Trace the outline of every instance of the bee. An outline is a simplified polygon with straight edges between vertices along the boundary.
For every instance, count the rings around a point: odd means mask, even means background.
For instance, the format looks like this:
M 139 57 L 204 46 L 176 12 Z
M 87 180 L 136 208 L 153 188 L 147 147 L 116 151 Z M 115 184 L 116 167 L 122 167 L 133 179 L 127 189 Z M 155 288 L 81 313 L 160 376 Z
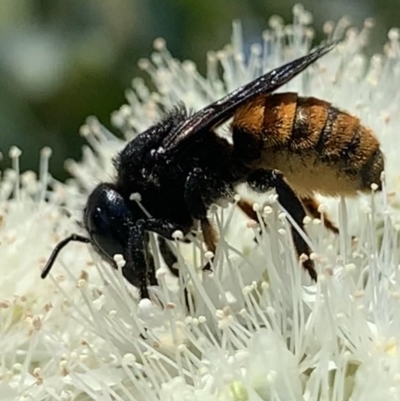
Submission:
M 359 119 L 334 107 L 328 102 L 311 97 L 301 97 L 295 93 L 273 93 L 335 47 L 336 42 L 317 48 L 308 54 L 269 72 L 191 115 L 180 104 L 163 119 L 133 139 L 115 158 L 116 179 L 112 182 L 100 183 L 89 196 L 83 214 L 83 224 L 88 236 L 73 234 L 56 245 L 41 274 L 42 279 L 47 276 L 60 250 L 72 240 L 89 244 L 115 268 L 114 254 L 122 254 L 125 260 L 122 273 L 127 281 L 138 288 L 141 298 L 149 298 L 148 286 L 156 284 L 154 262 L 149 247 L 149 232 L 158 234 L 160 249 L 168 264 L 172 265 L 176 258 L 166 245 L 178 230 L 186 236 L 200 225 L 206 249 L 214 253 L 216 249 L 217 234 L 207 215 L 210 206 L 222 199 L 233 201 L 236 186 L 245 182 L 252 190 L 263 193 L 274 188 L 280 203 L 300 228 L 304 229 L 303 221 L 307 214 L 319 216 L 315 192 L 330 196 L 345 195 L 353 196 L 359 191 L 368 191 L 373 182 L 379 185 L 384 163 L 378 140 L 373 132 L 361 125 Z M 310 255 L 310 247 L 292 225 L 291 232 L 297 255 Z M 232 118 L 231 126 L 232 142 L 217 135 L 215 129 Z M 317 275 L 313 262 L 309 259 L 302 262 L 312 279 L 317 280 Z M 248 201 L 241 201 L 237 204 L 250 217 L 257 218 Z M 326 226 L 336 233 L 337 228 L 326 215 Z M 140 205 L 132 196 L 133 192 L 141 195 Z

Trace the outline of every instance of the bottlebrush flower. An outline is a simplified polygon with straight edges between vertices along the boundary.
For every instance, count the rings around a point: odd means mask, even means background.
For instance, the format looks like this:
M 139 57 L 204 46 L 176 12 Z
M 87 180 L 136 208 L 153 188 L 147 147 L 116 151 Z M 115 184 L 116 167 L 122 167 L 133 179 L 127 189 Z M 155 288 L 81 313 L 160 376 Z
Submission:
M 20 175 L 18 164 L 20 151 L 12 148 L 13 168 L 4 172 L 0 186 L 0 329 L 0 392 L 3 400 L 192 400 L 234 401 L 255 400 L 349 400 L 356 401 L 400 398 L 399 328 L 400 324 L 399 217 L 399 195 L 398 132 L 400 113 L 400 62 L 399 31 L 391 30 L 382 54 L 369 59 L 363 54 L 373 24 L 368 20 L 360 32 L 341 23 L 325 25 L 327 39 L 339 37 L 346 31 L 345 39 L 337 48 L 288 84 L 284 89 L 329 100 L 335 105 L 355 114 L 379 136 L 386 159 L 384 192 L 349 200 L 323 199 L 323 204 L 338 221 L 341 233 L 338 239 L 324 229 L 320 220 L 309 220 L 307 227 L 319 276 L 318 285 L 311 284 L 296 259 L 288 229 L 288 222 L 272 193 L 259 198 L 258 212 L 265 218 L 268 227 L 262 226 L 263 235 L 232 206 L 210 211 L 221 233 L 212 274 L 199 273 L 206 257 L 198 240 L 192 245 L 173 243 L 179 252 L 180 283 L 172 278 L 152 242 L 160 286 L 150 289 L 154 300 L 137 301 L 137 291 L 84 245 L 74 243 L 62 251 L 48 280 L 41 281 L 39 273 L 52 248 L 61 238 L 77 230 L 74 220 L 79 218 L 86 197 L 97 181 L 109 180 L 114 174 L 110 159 L 127 143 L 117 139 L 93 118 L 81 129 L 89 144 L 81 162 L 67 162 L 75 179 L 65 184 L 57 183 L 48 173 L 49 148 L 43 151 L 39 177 L 30 171 Z M 311 16 L 301 6 L 295 6 L 293 24 L 285 26 L 278 17 L 273 17 L 260 42 L 252 45 L 247 58 L 239 25 L 234 25 L 232 43 L 220 52 L 208 54 L 207 78 L 202 77 L 191 62 L 180 62 L 172 58 L 161 39 L 155 41 L 155 52 L 150 59 L 139 63 L 150 75 L 157 91 L 152 93 L 139 78 L 127 94 L 128 103 L 113 115 L 113 122 L 129 140 L 159 118 L 164 110 L 182 100 L 189 108 L 198 109 L 264 72 L 308 52 L 312 41 Z M 190 289 L 185 299 L 184 286 Z

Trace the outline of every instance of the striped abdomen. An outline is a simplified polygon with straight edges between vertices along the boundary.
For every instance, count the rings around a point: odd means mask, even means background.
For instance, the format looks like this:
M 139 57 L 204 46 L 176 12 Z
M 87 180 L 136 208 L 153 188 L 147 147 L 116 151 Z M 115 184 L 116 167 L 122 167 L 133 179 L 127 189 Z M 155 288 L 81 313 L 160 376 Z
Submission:
M 283 172 L 286 178 L 299 194 L 307 194 L 317 191 L 323 194 L 333 196 L 340 194 L 345 195 L 355 195 L 357 191 L 369 191 L 373 182 L 380 186 L 380 176 L 384 166 L 384 161 L 379 142 L 373 132 L 361 124 L 358 118 L 336 108 L 328 102 L 311 97 L 300 97 L 295 93 L 283 93 L 266 96 L 261 96 L 245 105 L 235 113 L 232 125 L 233 139 L 237 154 L 243 154 L 243 160 L 254 168 L 278 169 Z

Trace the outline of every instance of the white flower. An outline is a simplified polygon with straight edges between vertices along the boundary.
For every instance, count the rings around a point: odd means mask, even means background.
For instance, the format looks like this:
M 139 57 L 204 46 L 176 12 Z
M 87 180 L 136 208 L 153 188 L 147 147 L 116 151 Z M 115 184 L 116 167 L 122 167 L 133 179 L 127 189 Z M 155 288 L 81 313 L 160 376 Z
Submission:
M 284 89 L 323 98 L 357 115 L 379 135 L 386 158 L 385 187 L 383 193 L 351 200 L 323 199 L 324 204 L 340 224 L 341 236 L 335 239 L 316 219 L 307 225 L 319 274 L 319 285 L 312 285 L 301 269 L 293 251 L 286 218 L 272 194 L 257 199 L 268 226 L 261 237 L 233 205 L 213 212 L 213 217 L 222 234 L 216 254 L 213 275 L 199 274 L 205 257 L 200 240 L 191 245 L 175 242 L 179 252 L 180 282 L 171 278 L 153 243 L 159 286 L 151 288 L 152 300 L 137 301 L 137 291 L 84 245 L 73 243 L 62 251 L 47 281 L 40 280 L 40 272 L 55 243 L 77 229 L 74 220 L 78 220 L 87 194 L 98 181 L 111 180 L 114 173 L 110 160 L 126 142 L 118 140 L 93 118 L 81 130 L 89 143 L 81 162 L 67 162 L 76 179 L 64 185 L 51 178 L 47 172 L 48 148 L 43 151 L 39 178 L 30 172 L 19 175 L 19 150 L 12 148 L 13 169 L 4 172 L 0 186 L 0 357 L 0 393 L 3 400 L 206 400 L 220 401 L 269 400 L 384 400 L 400 398 L 399 329 L 400 325 L 400 293 L 398 232 L 400 220 L 399 201 L 398 130 L 400 114 L 400 62 L 399 31 L 391 30 L 383 53 L 368 60 L 363 54 L 372 25 L 368 20 L 362 30 L 348 29 L 343 42 L 332 52 L 287 85 Z M 189 108 L 198 109 L 265 71 L 308 52 L 312 38 L 311 15 L 296 5 L 293 25 L 285 26 L 274 16 L 260 43 L 251 47 L 249 59 L 245 59 L 240 25 L 235 24 L 232 43 L 221 52 L 209 54 L 207 78 L 202 77 L 191 62 L 178 62 L 168 53 L 162 40 L 157 40 L 151 59 L 139 62 L 150 75 L 157 89 L 153 94 L 140 79 L 135 79 L 126 104 L 114 114 L 113 121 L 129 140 L 159 118 L 162 110 L 182 100 Z M 327 23 L 325 30 L 329 39 L 339 37 L 347 28 L 342 21 L 336 27 Z M 185 285 L 189 288 L 188 313 L 184 291 Z M 358 242 L 351 243 L 351 235 L 358 237 Z M 257 235 L 259 246 L 252 240 Z

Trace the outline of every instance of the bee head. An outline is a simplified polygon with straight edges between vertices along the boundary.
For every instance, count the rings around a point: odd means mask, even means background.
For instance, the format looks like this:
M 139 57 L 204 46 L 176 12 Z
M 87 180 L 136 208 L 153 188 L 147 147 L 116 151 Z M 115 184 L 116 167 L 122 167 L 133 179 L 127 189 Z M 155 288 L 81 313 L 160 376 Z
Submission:
M 143 216 L 141 212 L 135 203 L 125 199 L 117 190 L 113 184 L 106 183 L 102 183 L 95 188 L 89 197 L 84 212 L 84 225 L 89 235 L 90 241 L 97 252 L 105 259 L 111 263 L 114 263 L 113 256 L 117 254 L 125 255 L 128 244 L 129 233 L 131 228 L 139 218 Z
M 54 249 L 42 271 L 41 277 L 46 278 L 52 267 L 60 251 L 71 241 L 90 243 L 101 257 L 115 267 L 114 255 L 121 254 L 126 258 L 126 250 L 128 246 L 128 241 L 131 229 L 139 218 L 144 218 L 143 214 L 134 201 L 126 201 L 113 184 L 102 183 L 95 188 L 89 197 L 84 211 L 83 224 L 88 233 L 89 238 L 77 234 L 73 234 L 59 242 Z

